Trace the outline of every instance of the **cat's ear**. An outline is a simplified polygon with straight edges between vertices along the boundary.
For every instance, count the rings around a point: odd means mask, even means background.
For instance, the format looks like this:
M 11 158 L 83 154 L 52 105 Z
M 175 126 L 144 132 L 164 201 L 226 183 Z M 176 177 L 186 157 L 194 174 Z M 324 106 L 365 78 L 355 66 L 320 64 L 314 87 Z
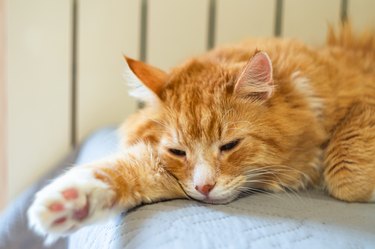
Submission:
M 240 73 L 237 79 L 234 89 L 234 94 L 242 98 L 248 99 L 251 101 L 265 101 L 270 98 L 272 94 L 274 89 L 273 80 L 273 72 L 272 63 L 267 53 L 263 52 L 257 52 L 249 61 Z
M 140 100 L 147 102 L 153 101 L 158 99 L 167 79 L 167 74 L 162 70 L 140 61 L 135 60 L 128 57 L 124 56 L 126 63 L 125 68 L 124 77 L 128 84 L 132 89 L 129 93 Z

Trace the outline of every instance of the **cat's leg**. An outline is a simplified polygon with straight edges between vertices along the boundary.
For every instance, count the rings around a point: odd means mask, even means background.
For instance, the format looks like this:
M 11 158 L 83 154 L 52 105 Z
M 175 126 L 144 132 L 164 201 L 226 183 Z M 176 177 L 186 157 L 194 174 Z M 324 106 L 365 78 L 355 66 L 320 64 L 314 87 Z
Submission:
M 325 162 L 324 178 L 327 189 L 331 195 L 339 199 L 350 202 L 375 202 L 375 107 L 370 105 L 360 103 L 353 106 L 342 123 L 340 123 L 334 132 L 326 151 Z
M 36 232 L 47 237 L 47 243 L 52 242 L 57 238 L 68 234 L 82 227 L 123 211 L 143 203 L 149 203 L 165 199 L 180 198 L 185 197 L 184 193 L 175 179 L 164 170 L 157 157 L 150 146 L 143 144 L 137 144 L 125 152 L 102 161 L 80 166 L 76 166 L 52 182 L 36 194 L 35 200 L 28 211 L 29 224 Z

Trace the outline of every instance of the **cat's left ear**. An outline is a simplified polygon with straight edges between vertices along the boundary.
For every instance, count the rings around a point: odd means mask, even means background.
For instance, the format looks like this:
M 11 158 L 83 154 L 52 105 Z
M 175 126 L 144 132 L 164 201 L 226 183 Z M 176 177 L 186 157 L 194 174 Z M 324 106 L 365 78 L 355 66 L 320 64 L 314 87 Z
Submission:
M 251 101 L 265 101 L 269 99 L 272 95 L 274 89 L 273 80 L 273 72 L 272 63 L 267 53 L 262 51 L 256 53 L 249 61 L 244 68 L 240 73 L 237 79 L 234 89 L 234 94 L 238 95 L 239 97 L 247 99 Z
M 153 102 L 159 99 L 160 94 L 167 80 L 168 75 L 162 70 L 150 65 L 140 61 L 132 59 L 128 57 L 124 56 L 126 63 L 124 77 L 128 84 L 132 89 L 129 94 L 142 101 L 149 102 Z

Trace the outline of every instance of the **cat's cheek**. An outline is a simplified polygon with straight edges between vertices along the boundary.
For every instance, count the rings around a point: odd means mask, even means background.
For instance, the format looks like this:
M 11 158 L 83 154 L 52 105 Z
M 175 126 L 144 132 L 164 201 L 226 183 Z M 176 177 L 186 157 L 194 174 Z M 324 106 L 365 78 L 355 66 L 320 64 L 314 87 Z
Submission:
M 222 175 L 229 179 L 231 179 L 237 176 L 245 174 L 247 170 L 247 165 L 244 165 L 243 162 L 245 161 L 231 160 L 229 159 L 233 156 L 232 155 L 228 155 L 225 159 L 222 159 L 220 163 L 218 165 L 221 176 Z
M 167 171 L 174 175 L 179 181 L 183 181 L 183 182 L 187 181 L 191 171 L 191 167 L 187 163 L 186 159 L 176 159 L 170 156 L 165 156 L 163 157 L 162 158 L 162 163 Z

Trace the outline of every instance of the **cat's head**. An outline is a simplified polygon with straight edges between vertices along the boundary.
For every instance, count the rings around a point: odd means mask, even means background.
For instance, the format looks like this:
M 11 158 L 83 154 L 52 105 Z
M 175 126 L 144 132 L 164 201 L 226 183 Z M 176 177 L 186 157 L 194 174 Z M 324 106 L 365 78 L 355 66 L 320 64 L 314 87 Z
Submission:
M 289 184 L 296 184 L 297 173 L 283 165 L 289 155 L 287 151 L 294 141 L 286 142 L 283 136 L 284 128 L 282 115 L 287 114 L 279 111 L 270 111 L 274 105 L 270 100 L 275 89 L 273 78 L 272 62 L 266 53 L 257 51 L 245 66 L 241 63 L 226 64 L 209 58 L 195 59 L 174 70 L 169 74 L 144 63 L 127 58 L 129 72 L 128 77 L 136 86 L 132 94 L 151 105 L 157 106 L 156 110 L 159 114 L 158 122 L 161 128 L 158 150 L 161 158 L 167 170 L 177 178 L 187 195 L 195 199 L 212 203 L 225 203 L 234 199 L 242 192 L 252 191 L 258 189 L 275 190 Z

